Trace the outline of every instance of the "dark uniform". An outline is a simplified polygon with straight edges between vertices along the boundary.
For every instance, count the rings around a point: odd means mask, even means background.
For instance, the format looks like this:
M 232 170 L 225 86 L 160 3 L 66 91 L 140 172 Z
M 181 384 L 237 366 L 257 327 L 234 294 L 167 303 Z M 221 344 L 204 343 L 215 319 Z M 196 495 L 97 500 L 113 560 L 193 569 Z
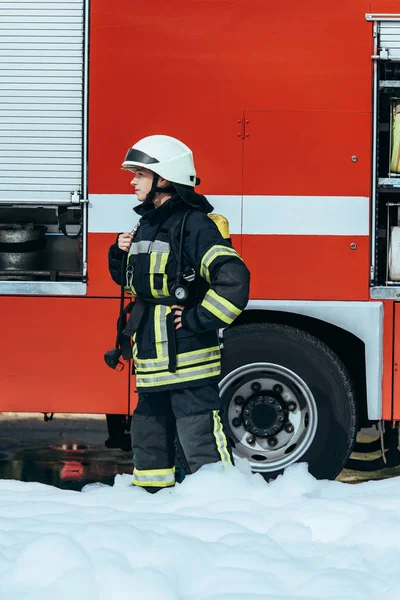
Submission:
M 205 197 L 193 192 L 195 206 L 190 206 L 178 196 L 173 197 L 158 208 L 148 201 L 134 209 L 142 217 L 128 255 L 125 288 L 136 297 L 137 309 L 140 304 L 141 316 L 133 338 L 133 355 L 139 401 L 132 418 L 132 447 L 134 454 L 134 484 L 154 491 L 174 484 L 175 458 L 174 443 L 177 432 L 190 471 L 194 472 L 205 464 L 221 461 L 227 465 L 232 462 L 230 449 L 220 417 L 221 402 L 218 392 L 218 383 L 221 371 L 218 330 L 231 324 L 247 304 L 249 289 L 249 272 L 239 255 L 222 236 L 217 227 L 207 215 L 213 209 Z M 185 222 L 182 251 L 186 270 L 194 270 L 196 278 L 188 285 L 189 293 L 182 316 L 182 329 L 174 329 L 172 305 L 181 303 L 171 296 L 177 273 L 177 255 L 172 250 L 171 230 L 175 241 L 180 237 L 180 227 L 176 226 L 190 209 Z M 121 262 L 125 254 L 115 243 L 109 249 L 109 267 L 112 278 L 117 284 L 121 285 Z

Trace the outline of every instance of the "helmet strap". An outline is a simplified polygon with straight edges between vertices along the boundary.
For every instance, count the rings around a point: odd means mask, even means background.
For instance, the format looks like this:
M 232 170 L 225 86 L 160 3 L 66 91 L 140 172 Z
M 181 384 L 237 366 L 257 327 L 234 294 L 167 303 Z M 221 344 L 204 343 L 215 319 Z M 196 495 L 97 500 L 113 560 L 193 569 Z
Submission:
M 176 190 L 172 183 L 165 187 L 157 187 L 159 180 L 159 175 L 155 173 L 154 175 L 151 188 L 146 197 L 146 202 L 153 203 L 156 193 L 172 194 L 176 195 Z
M 153 202 L 155 195 L 157 191 L 157 187 L 159 179 L 159 175 L 155 174 L 154 175 L 151 188 L 146 197 L 146 202 Z

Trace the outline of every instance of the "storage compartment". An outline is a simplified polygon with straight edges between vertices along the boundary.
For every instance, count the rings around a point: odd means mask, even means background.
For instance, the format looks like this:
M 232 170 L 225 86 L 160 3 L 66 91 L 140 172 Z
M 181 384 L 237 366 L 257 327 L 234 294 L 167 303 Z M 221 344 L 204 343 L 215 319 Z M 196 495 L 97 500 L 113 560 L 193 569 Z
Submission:
M 81 204 L 74 206 L 38 206 L 14 205 L 0 205 L 0 293 L 12 294 L 17 293 L 71 293 L 72 288 L 56 286 L 43 286 L 43 282 L 56 283 L 86 283 L 86 261 L 87 229 L 86 206 Z M 21 282 L 31 282 L 29 288 L 25 285 L 21 287 Z M 79 288 L 79 294 L 84 293 L 83 289 Z M 35 287 L 34 282 L 41 283 Z
M 373 232 L 371 270 L 372 297 L 379 298 L 398 297 L 400 284 L 400 54 L 400 22 L 388 16 L 385 20 L 376 19 L 375 28 L 376 32 L 374 58 L 374 118 L 373 129 L 374 133 L 373 144 L 372 227 Z
M 387 286 L 400 285 L 400 279 L 397 275 L 400 270 L 400 256 L 397 251 L 398 237 L 400 222 L 400 165 L 399 160 L 400 138 L 400 82 L 394 77 L 400 77 L 400 64 L 385 63 L 379 65 L 380 78 L 378 83 L 377 114 L 376 169 L 375 194 L 375 275 L 373 283 L 377 286 Z

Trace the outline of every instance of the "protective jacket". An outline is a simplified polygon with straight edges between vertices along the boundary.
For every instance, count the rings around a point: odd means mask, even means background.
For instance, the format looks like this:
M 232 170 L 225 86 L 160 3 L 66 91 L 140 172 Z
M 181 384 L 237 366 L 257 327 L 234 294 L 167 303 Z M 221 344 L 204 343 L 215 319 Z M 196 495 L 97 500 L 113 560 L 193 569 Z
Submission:
M 213 209 L 204 196 L 191 192 L 195 202 L 190 206 L 179 196 L 175 196 L 157 208 L 147 202 L 133 209 L 141 216 L 127 259 L 125 287 L 127 291 L 147 306 L 133 339 L 133 354 L 137 388 L 139 392 L 158 392 L 172 387 L 183 388 L 207 385 L 218 380 L 221 370 L 218 330 L 231 324 L 245 307 L 248 301 L 250 274 L 243 261 L 227 240 L 223 238 L 217 227 L 207 215 Z M 187 210 L 191 211 L 185 223 L 183 241 L 183 254 L 186 267 L 195 271 L 195 278 L 189 285 L 189 295 L 185 303 L 171 299 L 171 291 L 176 282 L 177 268 L 177 258 L 171 250 L 170 234 L 177 219 L 181 219 Z M 125 253 L 114 243 L 109 250 L 109 270 L 114 281 L 121 286 L 121 263 Z M 174 304 L 182 304 L 186 307 L 182 315 L 182 328 L 175 330 L 173 320 L 173 312 L 170 307 Z

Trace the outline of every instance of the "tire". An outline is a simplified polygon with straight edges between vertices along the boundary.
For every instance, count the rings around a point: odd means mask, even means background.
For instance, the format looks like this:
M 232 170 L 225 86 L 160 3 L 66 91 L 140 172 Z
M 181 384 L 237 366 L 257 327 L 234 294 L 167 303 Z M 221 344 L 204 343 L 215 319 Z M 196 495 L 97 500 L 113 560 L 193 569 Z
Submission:
M 325 344 L 307 332 L 281 324 L 262 323 L 237 326 L 224 331 L 223 368 L 220 388 L 223 405 L 224 422 L 233 447 L 234 457 L 248 458 L 253 472 L 260 472 L 267 480 L 276 476 L 286 467 L 296 462 L 306 462 L 312 475 L 319 479 L 335 479 L 346 463 L 354 445 L 357 431 L 357 416 L 353 385 L 343 364 L 334 352 Z

